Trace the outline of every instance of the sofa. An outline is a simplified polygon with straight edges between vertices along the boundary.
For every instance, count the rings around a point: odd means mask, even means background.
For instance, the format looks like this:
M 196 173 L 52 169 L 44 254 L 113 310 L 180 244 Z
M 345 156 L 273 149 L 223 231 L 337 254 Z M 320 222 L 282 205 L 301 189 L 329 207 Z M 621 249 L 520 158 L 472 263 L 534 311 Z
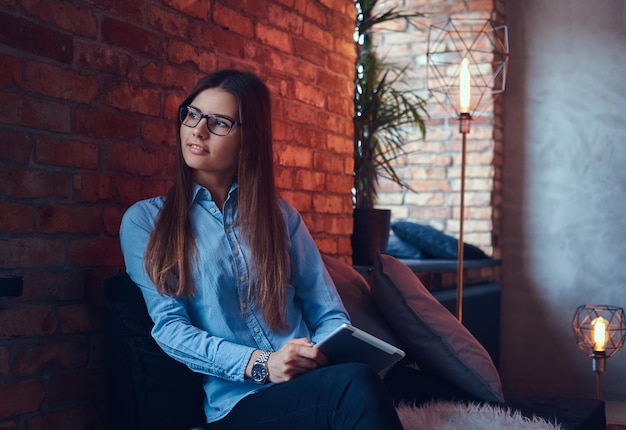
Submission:
M 426 289 L 412 271 L 398 259 L 380 254 L 367 280 L 350 266 L 332 257 L 323 256 L 324 262 L 350 315 L 354 325 L 405 350 L 407 357 L 381 374 L 395 402 L 419 405 L 431 401 L 475 402 L 513 407 L 527 416 L 539 416 L 559 423 L 563 429 L 605 430 L 604 402 L 597 400 L 541 398 L 524 396 L 504 396 L 498 372 L 489 354 L 469 331 L 442 305 Z M 149 335 L 153 325 L 139 289 L 126 274 L 119 274 L 102 281 L 108 309 L 105 331 L 105 348 L 107 428 L 119 430 L 191 429 L 204 423 L 202 377 L 166 355 Z

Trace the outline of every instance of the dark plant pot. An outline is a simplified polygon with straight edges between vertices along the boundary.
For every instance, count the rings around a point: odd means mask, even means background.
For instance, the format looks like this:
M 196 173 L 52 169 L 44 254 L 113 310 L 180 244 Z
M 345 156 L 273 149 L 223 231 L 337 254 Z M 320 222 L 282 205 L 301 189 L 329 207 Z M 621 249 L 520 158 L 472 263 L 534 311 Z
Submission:
M 390 227 L 391 211 L 386 209 L 379 209 L 369 208 L 367 209 L 355 208 L 353 212 L 353 232 L 351 237 L 353 265 L 366 266 L 372 266 L 378 253 L 382 252 L 386 249 L 389 236 Z

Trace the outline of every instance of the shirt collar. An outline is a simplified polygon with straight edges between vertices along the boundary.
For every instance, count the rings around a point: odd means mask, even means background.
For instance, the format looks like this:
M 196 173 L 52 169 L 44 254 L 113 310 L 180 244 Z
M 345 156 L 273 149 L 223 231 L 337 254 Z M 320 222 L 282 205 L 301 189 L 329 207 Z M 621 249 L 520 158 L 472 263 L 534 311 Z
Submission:
M 206 188 L 197 183 L 194 183 L 193 196 L 191 201 L 191 205 L 196 202 L 196 200 L 200 199 L 204 199 L 213 200 L 210 191 Z M 234 193 L 238 187 L 238 183 L 236 180 L 231 186 L 228 193 L 227 200 L 231 198 L 232 194 L 234 198 Z

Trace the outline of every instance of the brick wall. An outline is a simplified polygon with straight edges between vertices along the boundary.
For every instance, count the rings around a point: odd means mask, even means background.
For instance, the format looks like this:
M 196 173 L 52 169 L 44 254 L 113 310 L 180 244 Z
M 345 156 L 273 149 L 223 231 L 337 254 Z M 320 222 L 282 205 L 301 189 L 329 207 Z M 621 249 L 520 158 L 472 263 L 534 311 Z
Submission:
M 102 336 L 103 306 L 99 283 L 104 277 L 123 269 L 117 233 L 123 211 L 138 199 L 164 193 L 172 178 L 176 107 L 200 76 L 217 68 L 238 67 L 253 70 L 265 79 L 273 92 L 276 144 L 277 178 L 281 196 L 300 209 L 322 252 L 348 259 L 350 254 L 352 161 L 352 85 L 354 52 L 352 38 L 355 11 L 351 0 L 202 1 L 166 0 L 121 1 L 109 0 L 78 1 L 0 0 L 0 271 L 25 278 L 23 297 L 0 298 L 0 429 L 104 429 L 103 406 L 104 381 Z
M 426 13 L 425 17 L 414 21 L 415 27 L 401 25 L 387 26 L 377 32 L 377 41 L 381 55 L 387 55 L 387 60 L 402 65 L 410 65 L 409 73 L 412 88 L 417 89 L 428 101 L 426 106 L 430 116 L 427 122 L 427 133 L 425 141 L 419 139 L 419 134 L 407 147 L 408 155 L 397 161 L 397 172 L 416 192 L 406 191 L 390 181 L 381 180 L 378 206 L 392 209 L 392 220 L 407 220 L 428 224 L 458 238 L 459 228 L 461 136 L 458 130 L 458 120 L 449 116 L 435 100 L 428 97 L 426 78 L 426 60 L 428 29 L 433 21 L 439 21 L 448 17 L 460 18 L 485 19 L 491 18 L 500 23 L 505 23 L 504 0 L 474 0 L 462 2 L 407 0 L 395 0 L 401 7 Z M 491 107 L 471 123 L 471 130 L 467 137 L 466 190 L 465 197 L 464 240 L 477 246 L 496 258 L 500 257 L 499 237 L 501 209 L 501 189 L 503 130 L 502 98 L 500 96 Z M 389 28 L 402 31 L 384 31 Z

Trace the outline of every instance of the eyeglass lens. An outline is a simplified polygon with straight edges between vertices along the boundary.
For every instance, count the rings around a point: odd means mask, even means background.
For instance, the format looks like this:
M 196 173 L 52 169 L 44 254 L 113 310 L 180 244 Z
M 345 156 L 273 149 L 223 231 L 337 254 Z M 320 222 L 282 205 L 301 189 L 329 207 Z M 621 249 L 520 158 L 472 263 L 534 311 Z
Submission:
M 216 115 L 208 115 L 190 106 L 182 106 L 179 111 L 180 120 L 183 125 L 193 128 L 197 126 L 203 118 L 205 118 L 208 130 L 213 134 L 221 136 L 227 136 L 235 125 L 232 120 Z

